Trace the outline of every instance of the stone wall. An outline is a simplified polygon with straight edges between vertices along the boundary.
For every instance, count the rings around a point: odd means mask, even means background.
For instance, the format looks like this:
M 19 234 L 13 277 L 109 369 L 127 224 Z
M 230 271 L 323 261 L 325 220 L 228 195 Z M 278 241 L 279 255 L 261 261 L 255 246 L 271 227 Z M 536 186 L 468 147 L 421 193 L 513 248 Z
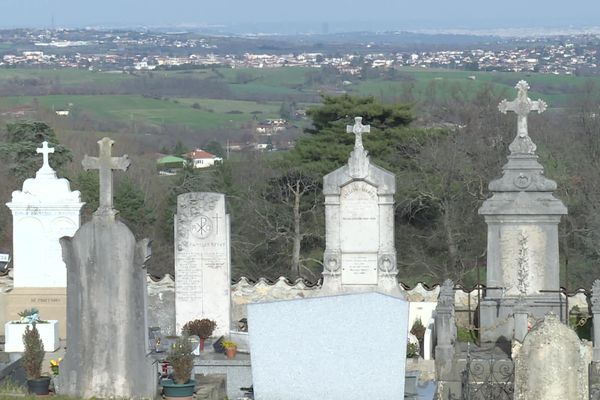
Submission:
M 232 307 L 232 321 L 238 321 L 247 316 L 246 307 L 248 303 L 256 302 L 304 298 L 318 293 L 319 285 L 311 285 L 300 279 L 292 282 L 282 276 L 276 282 L 270 282 L 263 278 L 255 282 L 243 277 L 231 286 Z M 148 275 L 148 326 L 161 326 L 164 333 L 175 333 L 175 284 L 173 279 L 170 275 L 166 275 L 162 278 L 153 278 Z M 458 288 L 455 292 L 456 316 L 459 326 L 467 326 L 469 321 L 468 314 L 470 308 L 472 318 L 477 304 L 478 290 L 466 291 Z M 439 284 L 429 288 L 425 285 L 419 283 L 411 288 L 400 284 L 401 289 L 406 295 L 409 302 L 436 302 L 439 294 Z M 4 324 L 7 320 L 15 319 L 16 315 L 4 315 L 5 292 L 12 290 L 12 280 L 8 277 L 0 277 L 0 323 Z M 588 304 L 584 290 L 580 289 L 568 298 L 570 311 L 576 306 L 583 312 L 587 312 Z M 483 289 L 480 294 L 483 298 Z

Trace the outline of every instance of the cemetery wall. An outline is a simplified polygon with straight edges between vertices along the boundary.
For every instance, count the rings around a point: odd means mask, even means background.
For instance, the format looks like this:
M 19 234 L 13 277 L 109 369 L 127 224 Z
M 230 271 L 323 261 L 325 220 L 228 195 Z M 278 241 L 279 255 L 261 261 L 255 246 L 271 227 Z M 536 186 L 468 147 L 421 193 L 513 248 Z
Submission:
M 282 276 L 276 282 L 270 282 L 262 277 L 256 283 L 244 277 L 232 284 L 231 291 L 232 304 L 231 305 L 232 321 L 238 321 L 247 316 L 246 306 L 250 303 L 277 300 L 306 298 L 318 293 L 319 285 L 312 285 L 301 279 L 292 282 Z M 174 332 L 175 328 L 175 284 L 173 279 L 169 274 L 161 278 L 154 278 L 148 275 L 148 326 L 161 326 L 166 331 Z M 459 289 L 455 291 L 456 317 L 459 325 L 467 327 L 469 318 L 468 313 L 470 309 L 473 314 L 477 305 L 478 290 L 467 291 Z M 439 284 L 429 288 L 421 282 L 411 288 L 400 285 L 410 302 L 436 302 L 439 294 Z M 4 315 L 5 292 L 13 287 L 10 277 L 0 277 L 0 324 L 18 317 L 14 315 Z M 588 304 L 584 290 L 582 288 L 569 298 L 569 310 L 576 306 L 585 313 L 588 309 Z

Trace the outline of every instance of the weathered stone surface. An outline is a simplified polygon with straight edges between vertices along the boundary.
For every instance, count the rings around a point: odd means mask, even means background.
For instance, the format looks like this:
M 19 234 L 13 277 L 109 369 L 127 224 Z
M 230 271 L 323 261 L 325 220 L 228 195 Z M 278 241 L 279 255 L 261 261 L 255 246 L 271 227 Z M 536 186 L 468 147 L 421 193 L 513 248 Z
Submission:
M 404 395 L 404 384 L 408 323 L 408 303 L 400 298 L 372 292 L 266 303 L 248 305 L 250 343 L 252 363 L 252 375 L 256 400 L 306 400 L 321 399 L 325 400 L 354 399 L 402 399 Z
M 178 333 L 189 320 L 208 318 L 218 322 L 214 335 L 228 335 L 231 325 L 231 302 L 230 298 L 231 282 L 230 259 L 229 216 L 225 211 L 225 197 L 222 193 L 187 193 L 178 196 L 178 206 L 175 218 L 175 275 L 176 323 Z
M 518 117 L 517 135 L 509 148 L 511 152 L 501 178 L 491 182 L 489 186 L 492 196 L 482 204 L 478 214 L 484 215 L 488 228 L 487 265 L 487 289 L 485 298 L 481 305 L 481 333 L 483 342 L 492 342 L 503 338 L 510 341 L 513 334 L 513 307 L 519 297 L 524 297 L 523 303 L 534 317 L 541 317 L 548 311 L 560 312 L 560 304 L 557 300 L 558 295 L 541 291 L 559 291 L 558 224 L 562 215 L 567 213 L 566 206 L 552 194 L 557 184 L 543 175 L 543 167 L 537 162 L 536 147 L 527 132 L 527 116 L 532 111 L 544 112 L 546 105 L 541 101 L 531 101 L 527 96 L 528 84 L 522 81 L 517 84 L 518 98 L 512 102 L 503 101 L 499 107 L 501 112 L 514 111 Z
M 149 243 L 147 239 L 137 242 L 129 229 L 116 218 L 117 211 L 112 208 L 112 186 L 107 181 L 113 182 L 110 170 L 116 166 L 127 166 L 128 161 L 110 156 L 112 141 L 106 138 L 99 142 L 101 155 L 100 160 L 86 157 L 87 165 L 96 165 L 101 169 L 100 193 L 103 200 L 91 221 L 83 225 L 72 238 L 61 238 L 64 260 L 67 266 L 67 330 L 69 342 L 57 384 L 59 393 L 79 397 L 123 397 L 127 398 L 154 397 L 156 390 L 156 371 L 150 359 L 146 357 L 148 346 L 146 315 L 146 305 L 147 295 L 145 262 L 150 255 Z
M 347 127 L 347 131 L 355 134 L 355 146 L 347 165 L 332 172 L 324 177 L 324 184 L 326 227 L 326 248 L 324 253 L 323 294 L 330 294 L 376 290 L 402 297 L 397 281 L 396 251 L 394 241 L 394 209 L 395 175 L 370 163 L 368 153 L 363 147 L 362 134 L 370 131 L 370 127 L 362 125 L 361 118 L 357 116 L 355 125 Z
M 148 285 L 148 327 L 161 327 L 161 333 L 165 335 L 176 335 L 175 322 L 175 296 L 174 281 L 169 275 L 165 275 L 161 280 L 155 281 L 148 277 L 147 281 Z
M 565 400 L 588 400 L 588 366 L 590 362 L 590 355 L 573 330 L 561 323 L 555 315 L 549 313 L 543 321 L 537 324 L 525 338 L 523 344 L 515 358 L 515 385 L 514 400 Z

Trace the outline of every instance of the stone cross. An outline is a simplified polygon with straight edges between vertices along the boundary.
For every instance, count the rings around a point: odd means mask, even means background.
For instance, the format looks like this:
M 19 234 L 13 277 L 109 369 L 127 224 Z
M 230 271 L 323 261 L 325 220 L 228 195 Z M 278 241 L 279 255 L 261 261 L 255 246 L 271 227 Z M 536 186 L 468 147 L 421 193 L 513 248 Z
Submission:
M 347 125 L 347 133 L 355 133 L 355 148 L 363 149 L 362 137 L 362 133 L 370 133 L 370 125 L 362 125 L 362 117 L 355 117 L 355 125 Z
M 99 147 L 99 157 L 90 157 L 85 155 L 82 164 L 85 170 L 95 169 L 99 169 L 99 207 L 96 214 L 110 214 L 114 213 L 113 208 L 113 187 L 112 170 L 127 170 L 131 162 L 126 155 L 119 157 L 112 157 L 111 152 L 114 141 L 107 137 L 98 141 Z
M 36 148 L 36 152 L 43 155 L 43 164 L 41 168 L 43 170 L 50 170 L 52 169 L 49 164 L 49 154 L 55 152 L 55 148 L 48 147 L 48 142 L 44 141 L 41 148 Z
M 518 117 L 518 137 L 523 138 L 528 136 L 527 118 L 529 113 L 532 111 L 536 111 L 540 113 L 544 112 L 548 105 L 543 101 L 539 99 L 535 102 L 528 98 L 527 93 L 530 87 L 526 81 L 520 80 L 515 87 L 519 91 L 516 99 L 512 101 L 503 100 L 499 105 L 499 110 L 505 114 L 509 111 L 515 112 Z

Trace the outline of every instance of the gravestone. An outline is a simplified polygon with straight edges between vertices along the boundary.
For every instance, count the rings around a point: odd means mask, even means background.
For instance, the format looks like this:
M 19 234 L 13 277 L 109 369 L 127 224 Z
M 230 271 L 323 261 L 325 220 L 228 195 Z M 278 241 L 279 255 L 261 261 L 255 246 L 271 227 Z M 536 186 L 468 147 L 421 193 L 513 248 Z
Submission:
M 255 303 L 248 306 L 249 333 L 254 393 L 256 400 L 311 400 L 366 399 L 371 398 L 380 400 L 404 398 L 404 384 L 408 327 L 408 302 L 392 296 L 371 292 L 264 303 Z
M 523 344 L 515 358 L 515 383 L 514 400 L 587 400 L 589 395 L 588 382 L 588 373 L 589 355 L 582 347 L 581 342 L 574 331 L 559 321 L 555 314 L 548 314 L 540 323 L 536 324 L 525 338 Z
M 225 210 L 225 198 L 223 194 L 202 192 L 204 193 L 187 193 L 178 196 L 175 220 L 175 292 L 177 333 L 189 321 L 197 319 L 208 318 L 217 322 L 214 336 L 228 335 L 230 330 L 230 321 L 231 303 L 230 296 L 231 286 L 230 263 L 229 216 Z
M 85 156 L 82 163 L 85 169 L 99 169 L 100 195 L 98 210 L 93 214 L 92 220 L 84 224 L 73 237 L 61 239 L 64 260 L 67 266 L 67 330 L 69 339 L 66 353 L 57 382 L 59 393 L 76 397 L 121 398 L 154 397 L 156 390 L 156 369 L 147 356 L 148 338 L 146 318 L 146 271 L 144 264 L 150 254 L 149 243 L 147 239 L 136 242 L 134 235 L 117 217 L 117 212 L 113 207 L 112 170 L 126 170 L 130 163 L 128 157 L 111 157 L 113 141 L 107 137 L 99 141 L 100 153 L 98 158 Z
M 394 239 L 394 209 L 395 175 L 371 163 L 362 141 L 362 135 L 370 132 L 370 126 L 362 124 L 362 117 L 356 117 L 354 126 L 347 126 L 347 132 L 355 134 L 355 145 L 349 159 L 348 164 L 324 176 L 324 186 L 326 226 L 326 248 L 324 254 L 324 264 L 322 294 L 330 294 L 376 290 L 402 297 L 397 280 L 396 253 Z
M 567 214 L 567 209 L 553 194 L 557 187 L 556 183 L 543 175 L 543 168 L 537 161 L 536 146 L 528 135 L 527 118 L 531 111 L 543 112 L 547 105 L 541 100 L 533 101 L 526 96 L 529 86 L 524 80 L 517 84 L 518 98 L 512 102 L 502 101 L 499 106 L 501 112 L 514 111 L 518 117 L 518 127 L 516 137 L 509 146 L 510 154 L 503 168 L 503 176 L 488 185 L 493 196 L 484 202 L 478 213 L 483 215 L 488 226 L 487 259 L 487 290 L 481 305 L 481 337 L 483 342 L 510 341 L 514 333 L 514 308 L 517 303 L 525 309 L 531 318 L 542 318 L 549 310 L 559 314 L 562 309 L 558 300 L 559 279 L 558 228 L 561 216 Z
M 80 199 L 80 191 L 71 191 L 69 181 L 58 177 L 49 164 L 49 155 L 55 151 L 44 141 L 37 152 L 43 155 L 43 163 L 35 177 L 25 180 L 22 190 L 12 192 L 12 201 L 6 204 L 11 210 L 13 217 L 13 246 L 14 250 L 13 265 L 14 289 L 7 294 L 5 314 L 12 319 L 17 319 L 17 313 L 25 309 L 38 308 L 42 319 L 59 321 L 60 336 L 64 338 L 66 333 L 66 294 L 67 274 L 65 264 L 62 257 L 59 239 L 64 236 L 72 236 L 80 226 L 80 215 L 83 204 Z
M 435 316 L 435 329 L 436 337 L 435 358 L 436 374 L 439 380 L 446 380 L 452 372 L 455 352 L 455 345 L 457 338 L 457 333 L 455 317 L 455 299 L 454 284 L 452 280 L 446 279 L 440 289 Z

